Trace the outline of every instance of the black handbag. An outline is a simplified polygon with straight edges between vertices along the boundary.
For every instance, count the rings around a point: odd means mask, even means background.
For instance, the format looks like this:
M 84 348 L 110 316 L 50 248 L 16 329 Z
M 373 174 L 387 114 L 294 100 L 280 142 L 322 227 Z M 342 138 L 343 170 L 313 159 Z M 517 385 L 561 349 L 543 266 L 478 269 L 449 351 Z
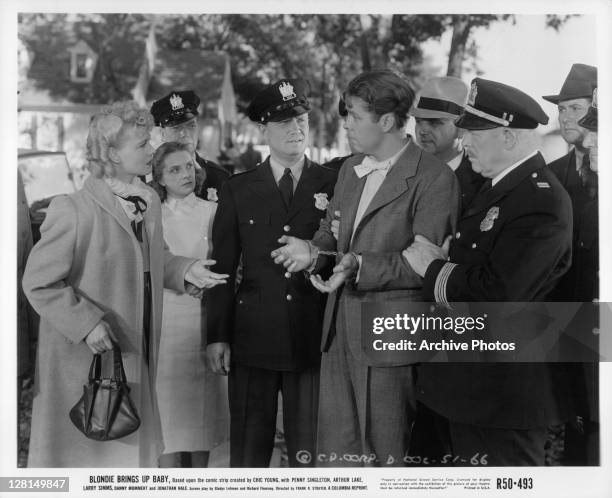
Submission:
M 136 431 L 140 424 L 140 419 L 129 394 L 130 389 L 127 383 L 120 350 L 118 344 L 113 344 L 113 378 L 102 378 L 101 373 L 102 354 L 94 354 L 89 371 L 88 383 L 83 386 L 83 395 L 70 411 L 70 418 L 74 425 L 88 438 L 99 441 L 107 441 L 124 437 Z

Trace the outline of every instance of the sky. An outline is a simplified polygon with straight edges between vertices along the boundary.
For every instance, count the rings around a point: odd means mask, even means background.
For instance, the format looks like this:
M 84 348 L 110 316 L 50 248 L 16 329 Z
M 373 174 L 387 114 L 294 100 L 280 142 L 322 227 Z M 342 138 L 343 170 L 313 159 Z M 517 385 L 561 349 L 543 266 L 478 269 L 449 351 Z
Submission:
M 597 24 L 595 15 L 585 15 L 569 19 L 558 32 L 551 28 L 545 28 L 544 15 L 518 15 L 514 26 L 511 22 L 496 22 L 489 28 L 479 28 L 474 30 L 473 37 L 478 45 L 478 66 L 483 72 L 481 77 L 505 83 L 520 89 L 537 100 L 551 119 L 543 129 L 547 131 L 558 127 L 556 120 L 556 106 L 542 99 L 542 95 L 558 94 L 573 62 L 597 66 L 596 39 L 596 30 Z M 431 57 L 434 64 L 444 67 L 448 58 L 451 36 L 450 32 L 444 35 L 440 41 L 430 41 L 423 45 L 424 54 Z M 466 82 L 476 75 L 465 73 L 462 77 Z

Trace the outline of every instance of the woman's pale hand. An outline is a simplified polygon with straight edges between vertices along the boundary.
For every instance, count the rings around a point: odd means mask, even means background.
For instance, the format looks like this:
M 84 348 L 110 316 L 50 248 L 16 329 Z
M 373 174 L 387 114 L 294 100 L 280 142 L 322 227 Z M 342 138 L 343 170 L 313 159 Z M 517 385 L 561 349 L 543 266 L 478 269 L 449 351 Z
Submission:
M 206 349 L 206 357 L 209 368 L 216 374 L 224 375 L 228 375 L 230 370 L 231 350 L 229 343 L 221 342 L 216 342 L 208 345 Z
M 101 320 L 85 338 L 85 342 L 93 353 L 103 353 L 112 350 L 113 348 L 112 340 L 117 341 L 117 340 L 110 327 L 104 320 Z
M 220 274 L 210 271 L 206 266 L 214 265 L 217 262 L 213 260 L 198 260 L 191 265 L 185 275 L 185 280 L 200 288 L 204 288 L 208 289 L 218 285 L 227 283 L 228 274 Z

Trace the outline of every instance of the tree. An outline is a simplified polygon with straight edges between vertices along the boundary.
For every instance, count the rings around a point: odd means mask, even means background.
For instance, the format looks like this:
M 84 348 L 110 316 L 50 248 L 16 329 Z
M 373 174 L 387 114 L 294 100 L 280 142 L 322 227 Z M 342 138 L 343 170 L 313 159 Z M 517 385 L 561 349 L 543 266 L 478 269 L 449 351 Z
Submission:
M 132 92 L 138 81 L 141 97 L 145 94 L 144 74 L 147 70 L 145 44 L 153 22 L 156 44 L 160 50 L 198 49 L 227 54 L 230 60 L 238 110 L 244 113 L 253 96 L 266 85 L 282 77 L 303 77 L 311 82 L 311 122 L 317 147 L 327 147 L 335 141 L 339 123 L 337 104 L 340 90 L 356 75 L 365 69 L 387 67 L 404 73 L 415 87 L 420 87 L 424 79 L 445 69 L 428 67 L 420 45 L 427 40 L 438 39 L 449 30 L 453 32 L 446 74 L 460 77 L 467 61 L 476 61 L 478 48 L 473 39 L 473 29 L 515 19 L 510 15 L 389 15 L 325 14 L 229 15 L 215 14 L 150 16 L 134 14 L 20 14 L 19 19 L 19 35 L 36 55 L 29 77 L 38 87 L 47 90 L 52 95 L 83 103 L 104 103 L 119 99 L 132 98 Z M 99 55 L 94 81 L 87 85 L 72 85 L 67 77 L 69 66 L 68 48 L 81 38 Z M 558 30 L 571 16 L 546 16 L 546 25 Z
M 506 15 L 455 15 L 443 16 L 442 22 L 447 28 L 452 29 L 452 36 L 447 73 L 448 76 L 461 77 L 463 70 L 463 65 L 466 59 L 470 58 L 475 62 L 477 55 L 477 47 L 474 41 L 470 39 L 474 28 L 483 27 L 489 27 L 492 23 L 497 22 L 511 21 L 514 25 L 517 16 L 505 14 Z M 547 15 L 545 19 L 545 26 L 552 28 L 558 31 L 573 15 L 557 16 L 559 15 Z

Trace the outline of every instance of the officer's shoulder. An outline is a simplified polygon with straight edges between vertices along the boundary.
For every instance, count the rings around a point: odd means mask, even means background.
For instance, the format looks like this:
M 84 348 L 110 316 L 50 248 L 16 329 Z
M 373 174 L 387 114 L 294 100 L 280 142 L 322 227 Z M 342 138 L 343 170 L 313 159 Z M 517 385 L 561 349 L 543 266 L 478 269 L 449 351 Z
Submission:
M 320 172 L 321 174 L 330 178 L 335 178 L 338 176 L 339 168 L 330 167 L 325 164 L 321 164 L 313 162 L 312 164 L 311 162 L 311 167 L 316 168 L 316 170 Z
M 243 171 L 232 174 L 226 182 L 227 183 L 233 186 L 242 184 L 242 183 L 250 181 L 253 177 L 261 163 L 257 163 L 256 167 Z
M 532 190 L 546 194 L 559 190 L 563 190 L 563 187 L 556 176 L 551 170 L 549 166 L 545 166 L 531 173 L 527 178 L 527 183 Z
M 572 151 L 570 151 L 565 154 L 549 162 L 548 165 L 550 168 L 554 168 L 563 166 L 567 164 L 570 160 L 572 155 Z
M 196 155 L 196 160 L 201 167 L 213 168 L 214 169 L 226 174 L 229 178 L 230 174 L 226 169 L 214 162 L 204 158 L 198 155 Z
M 341 168 L 345 161 L 353 156 L 353 153 L 345 156 L 339 156 L 335 157 L 328 161 L 320 165 L 321 167 L 332 170 L 338 172 Z
M 527 191 L 525 193 L 525 200 L 529 199 L 528 204 L 534 205 L 539 205 L 543 208 L 546 206 L 571 203 L 568 193 L 552 170 L 546 166 L 531 173 L 523 183 Z

